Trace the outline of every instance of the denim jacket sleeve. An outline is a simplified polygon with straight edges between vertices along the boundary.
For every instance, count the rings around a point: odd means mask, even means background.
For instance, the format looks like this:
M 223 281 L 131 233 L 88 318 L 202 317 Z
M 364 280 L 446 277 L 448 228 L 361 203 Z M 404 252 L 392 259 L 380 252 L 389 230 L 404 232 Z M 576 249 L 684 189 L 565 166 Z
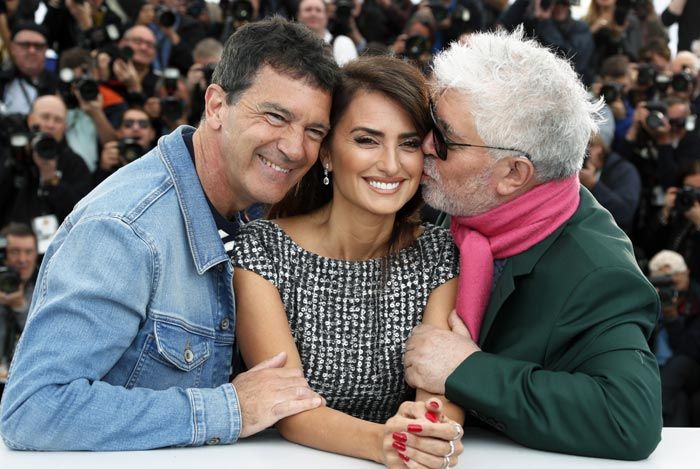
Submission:
M 201 445 L 205 443 L 230 443 L 236 441 L 240 433 L 241 421 L 237 396 L 232 384 L 226 383 L 214 388 L 171 388 L 160 390 L 114 385 L 102 380 L 136 338 L 159 278 L 160 265 L 157 252 L 149 236 L 116 216 L 101 216 L 82 219 L 72 227 L 69 218 L 59 231 L 44 260 L 36 287 L 30 316 L 16 353 L 2 403 L 1 424 L 2 435 L 9 448 L 30 450 L 132 450 L 171 446 Z M 89 263 L 80 261 L 85 257 L 92 259 Z

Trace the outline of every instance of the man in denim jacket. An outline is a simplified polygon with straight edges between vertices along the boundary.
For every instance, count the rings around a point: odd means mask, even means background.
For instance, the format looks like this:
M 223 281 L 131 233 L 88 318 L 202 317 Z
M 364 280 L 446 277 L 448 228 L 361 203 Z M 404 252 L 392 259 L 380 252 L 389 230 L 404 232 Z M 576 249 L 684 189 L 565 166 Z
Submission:
M 160 140 L 156 149 L 118 171 L 79 203 L 60 228 L 45 257 L 36 286 L 29 319 L 17 350 L 2 404 L 2 435 L 9 448 L 32 450 L 134 450 L 160 447 L 231 443 L 274 424 L 278 419 L 321 405 L 322 399 L 310 390 L 300 370 L 282 369 L 286 358 L 283 353 L 229 381 L 235 326 L 232 269 L 219 232 L 236 228 L 242 210 L 253 204 L 279 201 L 316 160 L 321 141 L 328 131 L 331 93 L 337 79 L 337 68 L 318 38 L 304 28 L 278 18 L 247 25 L 230 38 L 205 96 L 206 111 L 198 130 L 183 126 Z

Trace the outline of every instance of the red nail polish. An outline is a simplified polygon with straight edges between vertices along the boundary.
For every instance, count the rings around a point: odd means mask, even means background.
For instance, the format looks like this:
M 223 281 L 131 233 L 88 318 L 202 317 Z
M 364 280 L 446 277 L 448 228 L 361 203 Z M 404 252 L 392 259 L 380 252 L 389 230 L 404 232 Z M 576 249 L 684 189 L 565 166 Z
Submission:
M 403 434 L 405 433 L 398 432 L 394 432 L 392 435 L 394 440 L 400 442 L 404 442 L 404 444 L 407 440 L 407 435 Z
M 400 458 L 404 461 L 406 462 L 411 461 L 409 460 L 411 459 L 406 456 L 400 453 L 397 453 Z
M 432 412 L 428 411 L 430 412 L 426 412 L 425 417 L 430 421 L 434 423 L 438 423 L 438 419 L 437 415 Z
M 435 409 L 438 409 L 439 407 L 439 403 L 436 401 L 430 401 L 429 404 L 429 406 Z
M 406 445 L 403 443 L 396 441 L 394 441 L 392 445 L 394 448 L 400 451 L 405 451 L 406 449 Z
M 409 424 L 407 427 L 407 431 L 411 433 L 418 433 L 422 432 L 422 425 L 418 424 Z

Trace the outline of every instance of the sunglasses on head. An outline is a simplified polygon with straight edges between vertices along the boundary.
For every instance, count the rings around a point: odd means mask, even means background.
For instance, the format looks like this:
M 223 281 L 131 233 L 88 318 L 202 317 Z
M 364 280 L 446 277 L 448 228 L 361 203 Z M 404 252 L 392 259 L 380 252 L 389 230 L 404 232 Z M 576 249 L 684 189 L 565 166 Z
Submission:
M 131 128 L 132 127 L 136 124 L 137 125 L 142 129 L 146 129 L 150 127 L 150 121 L 147 119 L 125 119 L 123 122 L 123 127 L 127 128 Z
M 442 160 L 446 160 L 450 147 L 472 147 L 516 152 L 531 161 L 530 155 L 526 152 L 512 148 L 489 146 L 455 142 L 448 139 L 443 132 L 440 125 L 437 121 L 434 103 L 430 102 L 430 114 L 433 125 L 433 142 L 436 152 L 436 156 Z

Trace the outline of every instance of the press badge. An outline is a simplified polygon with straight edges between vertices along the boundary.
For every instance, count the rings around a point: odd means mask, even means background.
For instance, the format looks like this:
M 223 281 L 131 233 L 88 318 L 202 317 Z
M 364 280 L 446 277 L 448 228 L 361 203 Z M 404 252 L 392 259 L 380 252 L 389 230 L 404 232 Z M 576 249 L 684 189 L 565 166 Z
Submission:
M 59 227 L 58 219 L 54 214 L 37 217 L 32 220 L 32 227 L 37 239 L 38 254 L 44 254 L 48 248 Z

